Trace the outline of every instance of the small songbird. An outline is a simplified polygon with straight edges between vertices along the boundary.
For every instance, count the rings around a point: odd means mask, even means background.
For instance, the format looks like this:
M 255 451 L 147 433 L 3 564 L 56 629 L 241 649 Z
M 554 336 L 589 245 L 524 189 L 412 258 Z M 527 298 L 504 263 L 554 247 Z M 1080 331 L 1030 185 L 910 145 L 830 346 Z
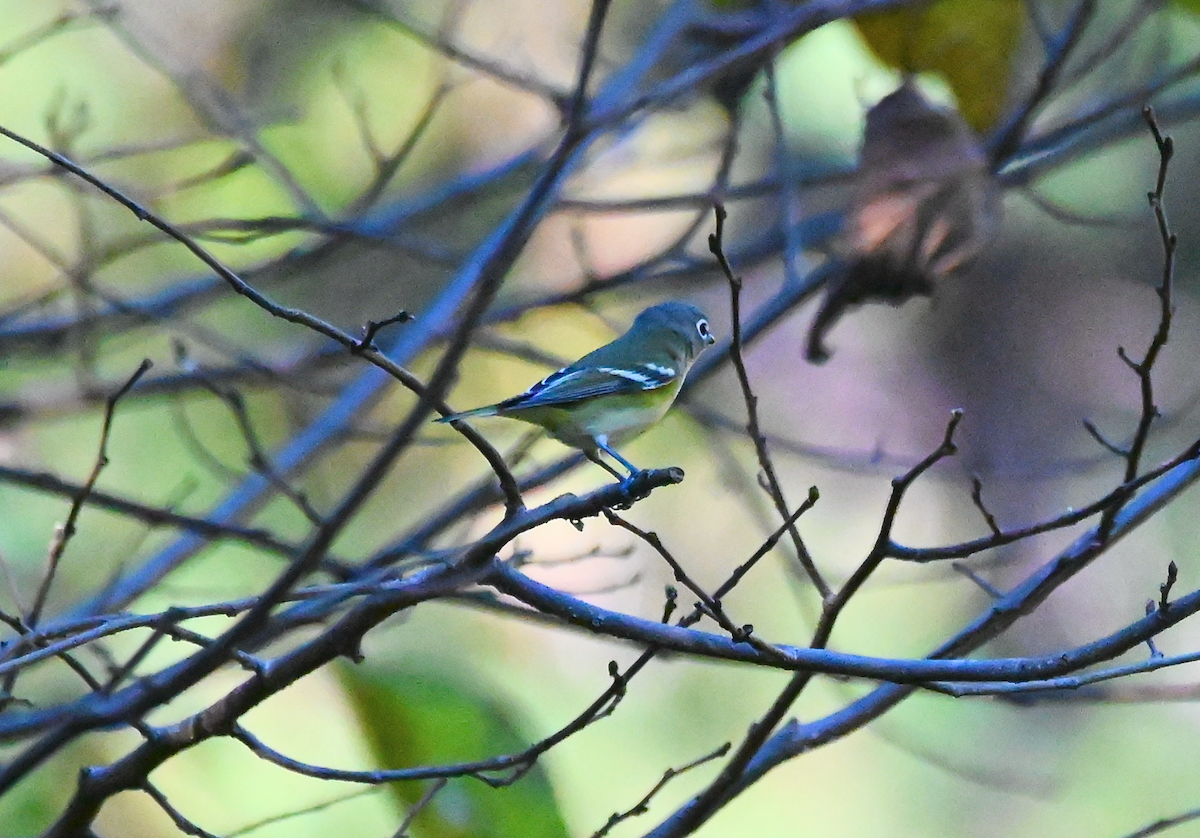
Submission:
M 700 352 L 715 341 L 705 314 L 690 304 L 674 301 L 658 304 L 639 313 L 627 333 L 553 373 L 520 394 L 495 404 L 439 418 L 437 422 L 453 422 L 468 418 L 494 416 L 513 418 L 543 427 L 553 438 L 578 449 L 620 480 L 626 477 L 598 457 L 601 450 L 629 470 L 631 477 L 642 471 L 612 448 L 612 439 L 627 439 L 643 431 L 661 419 L 676 398 L 689 368 Z

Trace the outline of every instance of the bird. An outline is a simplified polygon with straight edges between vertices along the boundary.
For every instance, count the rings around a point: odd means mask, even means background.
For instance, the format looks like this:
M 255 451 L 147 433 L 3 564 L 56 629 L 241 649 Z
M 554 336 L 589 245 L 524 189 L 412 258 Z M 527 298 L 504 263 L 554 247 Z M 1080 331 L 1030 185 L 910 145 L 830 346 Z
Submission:
M 914 296 L 931 296 L 937 282 L 966 270 L 995 235 L 1001 210 L 1001 190 L 981 142 L 959 112 L 935 104 L 927 99 L 911 77 L 869 109 L 855 185 L 835 254 L 842 263 L 827 284 L 826 295 L 810 328 L 806 356 L 809 361 L 822 364 L 830 356 L 823 337 L 847 311 L 866 302 L 881 301 L 899 305 Z
M 613 440 L 632 438 L 662 419 L 679 392 L 686 374 L 698 355 L 715 341 L 707 316 L 692 304 L 671 300 L 642 310 L 625 334 L 542 379 L 521 393 L 494 404 L 441 417 L 436 422 L 451 423 L 471 418 L 497 416 L 516 419 L 542 427 L 556 440 L 578 449 L 620 481 L 631 480 L 643 471 L 615 450 Z M 630 471 L 627 477 L 600 458 L 601 451 Z

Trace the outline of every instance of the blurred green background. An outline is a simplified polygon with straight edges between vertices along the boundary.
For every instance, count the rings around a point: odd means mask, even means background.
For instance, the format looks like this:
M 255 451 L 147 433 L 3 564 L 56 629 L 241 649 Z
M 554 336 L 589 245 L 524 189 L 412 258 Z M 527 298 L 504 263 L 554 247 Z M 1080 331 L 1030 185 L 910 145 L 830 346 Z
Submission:
M 0 7 L 0 125 L 56 147 L 178 224 L 288 216 L 340 219 L 375 176 L 372 146 L 385 156 L 403 145 L 435 100 L 432 118 L 377 204 L 385 212 L 552 142 L 561 122 L 548 96 L 571 90 L 586 2 L 340 3 L 333 0 L 145 0 L 101 5 L 15 0 Z M 1120 440 L 1136 422 L 1137 383 L 1115 354 L 1119 345 L 1139 356 L 1155 325 L 1161 249 L 1144 201 L 1158 162 L 1148 132 L 1132 130 L 1006 191 L 1003 228 L 973 271 L 938 288 L 934 301 L 857 310 L 833 331 L 834 360 L 818 368 L 801 359 L 811 306 L 784 321 L 748 353 L 766 428 L 777 438 L 782 480 L 793 503 L 816 484 L 822 499 L 801 527 L 823 572 L 843 580 L 874 541 L 891 478 L 938 444 L 950 409 L 965 408 L 960 457 L 915 486 L 895 534 L 903 544 L 936 545 L 983 534 L 966 475 L 980 474 L 990 508 L 1006 526 L 1029 522 L 1090 501 L 1114 485 L 1120 470 L 1081 429 L 1086 417 Z M 868 729 L 775 770 L 699 831 L 702 836 L 1116 836 L 1200 804 L 1197 711 L 1186 690 L 1181 701 L 1009 703 L 918 695 Z M 425 604 L 368 635 L 364 663 L 334 666 L 304 679 L 246 717 L 256 735 L 296 759 L 343 768 L 393 767 L 514 752 L 559 728 L 606 688 L 608 661 L 631 662 L 637 651 L 456 602 Z M 640 799 L 664 772 L 740 738 L 786 680 L 778 674 L 670 658 L 652 664 L 614 715 L 549 752 L 529 778 L 507 791 L 460 779 L 412 827 L 417 836 L 587 836 Z M 319 345 L 312 335 L 217 290 L 161 320 L 104 320 L 45 339 L 0 337 L 0 395 L 18 412 L 0 428 L 0 462 L 83 480 L 94 458 L 102 413 L 92 399 L 151 357 L 157 374 L 248 359 L 284 367 Z M 499 305 L 519 306 L 643 264 L 685 229 L 713 180 L 731 115 L 700 90 L 645 114 L 597 144 L 508 277 Z M 193 256 L 11 143 L 0 145 L 0 327 L 51 315 L 79 317 L 204 275 Z M 349 331 L 402 309 L 419 312 L 530 184 L 530 169 L 519 167 L 480 190 L 412 215 L 377 239 L 353 238 L 309 259 L 289 256 L 324 240 L 312 229 L 204 239 L 211 251 L 282 302 L 302 307 Z M 843 171 L 854 162 L 866 108 L 897 85 L 907 20 L 831 23 L 784 50 L 775 66 L 780 139 L 758 76 L 745 96 L 732 182 L 758 182 L 774 171 Z M 684 466 L 688 480 L 637 505 L 629 517 L 658 534 L 702 584 L 714 586 L 774 528 L 747 439 L 715 425 L 713 414 L 744 422 L 735 379 L 725 370 L 691 392 L 667 421 L 628 447 L 635 463 Z M 424 785 L 366 792 L 291 775 L 220 739 L 171 760 L 151 777 L 181 811 L 218 835 L 327 802 L 328 806 L 243 833 L 257 836 L 390 835 Z M 200 516 L 245 469 L 247 451 L 225 404 L 208 392 L 131 397 L 120 406 L 101 488 Z M 728 293 L 710 272 L 596 293 L 587 304 L 538 309 L 490 328 L 468 357 L 450 403 L 462 409 L 510 395 L 546 373 L 535 357 L 570 360 L 607 340 L 647 304 L 671 295 L 698 301 L 728 334 Z M 1015 656 L 1068 648 L 1138 619 L 1173 558 L 1185 589 L 1196 586 L 1194 491 L 1125 541 L 986 651 Z M 848 609 L 833 648 L 876 655 L 919 656 L 988 606 L 984 593 L 949 568 L 888 565 Z M 985 19 L 932 51 L 924 88 L 986 129 L 1029 89 L 1042 57 L 1023 5 L 993 2 Z M 592 519 L 581 532 L 560 521 L 519 538 L 533 577 L 607 607 L 655 617 L 670 573 L 626 533 Z M 1200 249 L 1196 129 L 1184 119 L 1168 125 L 1179 149 L 1166 200 L 1181 241 L 1177 325 L 1157 379 L 1164 420 L 1151 455 L 1165 458 L 1194 436 L 1199 385 L 1195 258 Z M 335 547 L 340 556 L 363 556 L 393 541 L 487 471 L 448 429 L 431 426 Z M 1196 56 L 1200 32 L 1191 4 L 1152 4 L 1146 25 L 1039 116 L 1051 122 Z M 112 513 L 85 511 L 48 609 L 63 610 L 171 539 Z M 211 546 L 131 607 L 140 612 L 251 595 L 275 577 L 281 561 L 243 546 Z M 112 761 L 138 741 L 126 731 L 83 739 L 0 800 L 0 837 L 36 834 L 69 797 L 79 766 Z M 782 553 L 756 570 L 726 605 L 770 640 L 804 643 L 819 603 Z M 68 502 L 0 482 L 0 553 L 26 606 Z M 302 373 L 305 386 L 245 385 L 251 419 L 268 450 L 285 442 L 360 366 L 343 358 Z M 297 480 L 318 509 L 331 506 L 413 398 L 394 389 L 359 419 L 357 431 Z M 753 201 L 729 202 L 734 239 L 785 216 L 838 205 L 839 187 L 803 189 L 798 178 Z M 602 47 L 601 80 L 628 61 L 666 4 L 617 4 Z M 1013 583 L 1078 533 L 1072 530 L 995 552 L 971 564 L 997 586 Z M 149 798 L 128 792 L 107 804 L 98 831 L 132 837 L 179 834 Z M 619 826 L 613 835 L 642 835 L 716 774 L 709 764 L 667 785 L 647 815 Z M 164 723 L 209 704 L 238 682 L 237 672 L 208 679 L 150 719 Z M 828 714 L 867 687 L 823 680 L 795 708 L 801 721 Z M 746 267 L 746 306 L 758 305 L 788 280 L 776 258 Z M 286 538 L 301 539 L 308 523 L 292 503 L 275 499 L 253 521 Z M 50 666 L 22 680 L 22 695 L 48 702 L 78 689 Z M 1087 45 L 1100 48 L 1137 3 L 1101 2 Z M 604 476 L 589 466 L 529 495 L 530 503 L 597 486 Z M 503 452 L 519 444 L 525 430 L 499 421 L 478 426 Z M 664 211 L 604 205 L 680 194 L 701 196 Z M 1197 646 L 1200 631 L 1186 623 L 1159 641 L 1172 654 Z M 473 61 L 454 61 L 391 16 L 454 44 Z M 447 532 L 443 547 L 482 533 L 499 512 Z M 957 78 L 962 46 L 991 71 Z M 110 643 L 118 659 L 146 638 L 133 632 Z M 563 449 L 541 440 L 529 458 L 548 463 Z M 1182 669 L 1137 682 L 1188 685 Z M 940 3 L 949 22 L 970 18 L 964 3 Z M 147 667 L 180 657 L 186 649 L 158 648 Z M 1060 22 L 1067 3 L 1032 3 Z M 20 609 L 5 585 L 2 609 Z

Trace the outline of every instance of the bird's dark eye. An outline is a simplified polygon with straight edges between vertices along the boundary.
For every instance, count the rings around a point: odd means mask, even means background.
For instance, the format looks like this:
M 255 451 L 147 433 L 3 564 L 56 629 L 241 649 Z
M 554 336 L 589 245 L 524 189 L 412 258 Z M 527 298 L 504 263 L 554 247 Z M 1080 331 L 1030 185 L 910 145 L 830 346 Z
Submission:
M 702 319 L 697 322 L 696 327 L 700 337 L 707 340 L 711 335 L 708 320 Z

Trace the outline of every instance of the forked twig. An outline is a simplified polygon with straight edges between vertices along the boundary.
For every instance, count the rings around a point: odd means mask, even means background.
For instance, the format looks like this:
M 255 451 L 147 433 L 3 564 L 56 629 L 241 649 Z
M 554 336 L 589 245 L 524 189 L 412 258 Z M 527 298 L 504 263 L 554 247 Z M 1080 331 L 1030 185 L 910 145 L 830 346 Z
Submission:
M 759 465 L 767 481 L 766 487 L 779 515 L 786 521 L 789 516 L 789 508 L 759 424 L 757 407 L 758 397 L 754 394 L 744 362 L 740 304 L 741 280 L 733 271 L 724 252 L 724 225 L 727 214 L 722 204 L 718 203 L 714 205 L 715 231 L 708 238 L 709 250 L 717 260 L 730 288 L 732 332 L 730 356 L 738 377 L 747 413 L 747 432 L 754 446 Z M 823 599 L 830 595 L 831 589 L 818 570 L 794 522 L 787 529 L 800 565 Z

